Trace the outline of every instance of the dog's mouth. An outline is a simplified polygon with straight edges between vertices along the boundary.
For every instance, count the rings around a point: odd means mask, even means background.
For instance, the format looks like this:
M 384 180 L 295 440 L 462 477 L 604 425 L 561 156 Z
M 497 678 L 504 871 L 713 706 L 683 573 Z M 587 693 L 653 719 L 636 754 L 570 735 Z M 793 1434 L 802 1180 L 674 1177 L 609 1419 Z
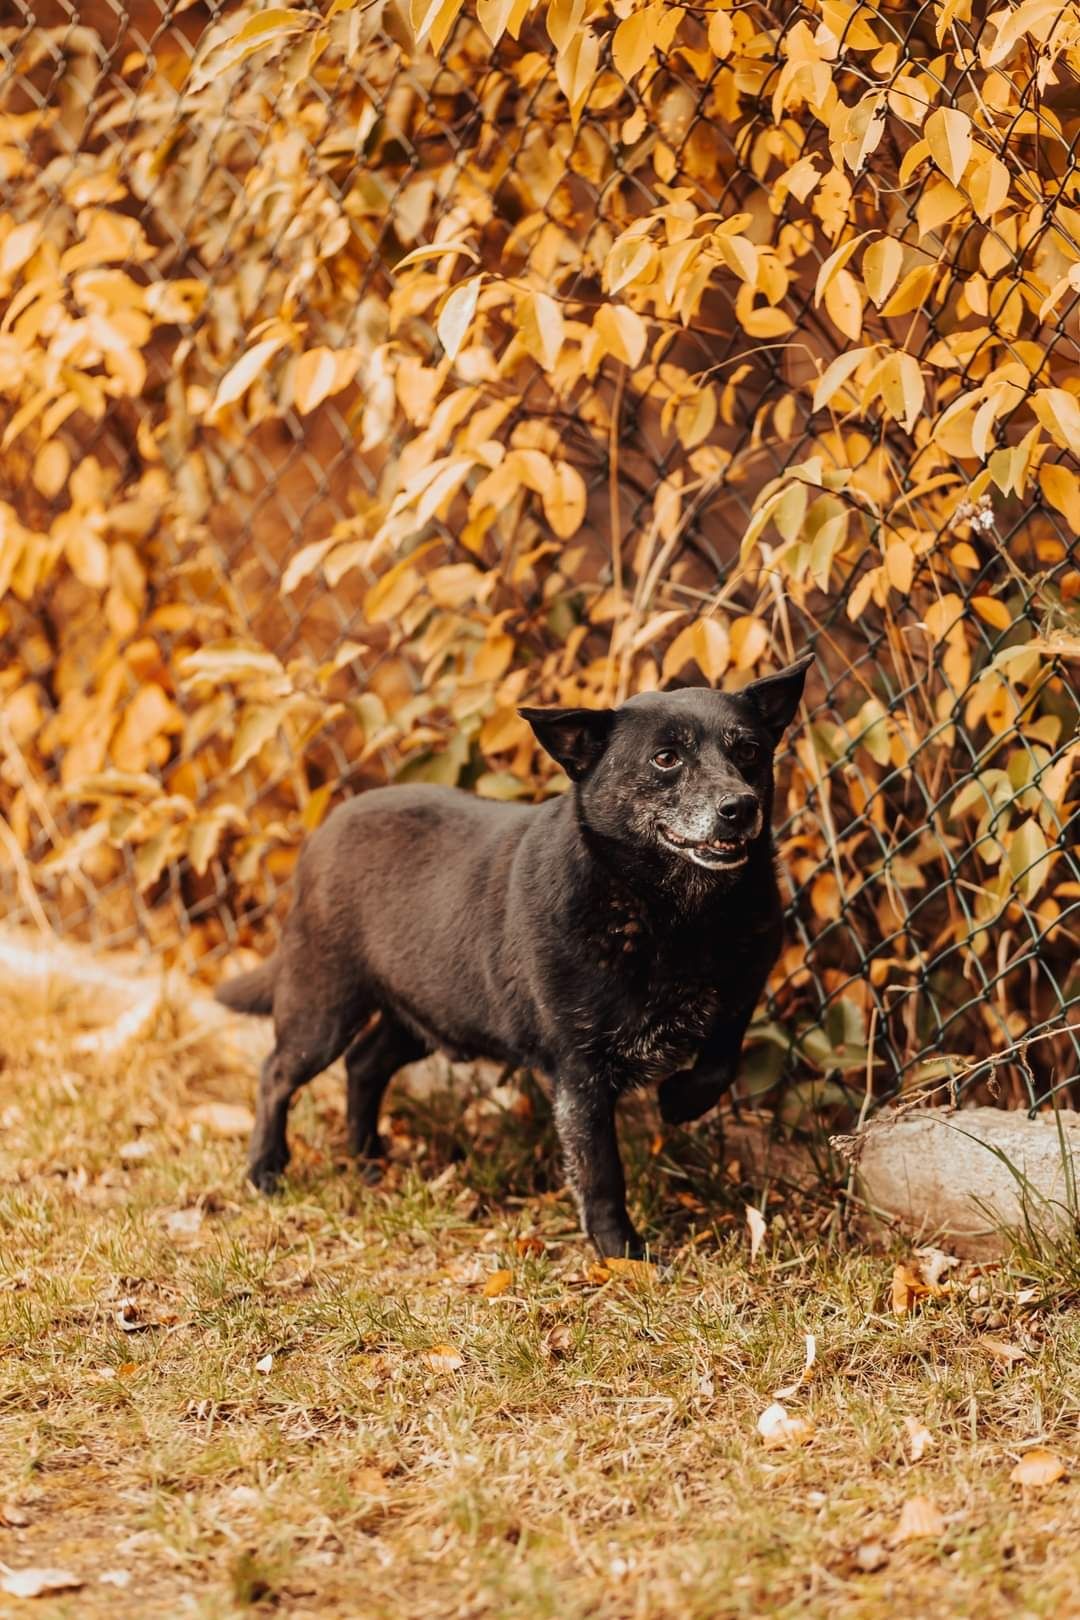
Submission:
M 681 855 L 700 865 L 715 869 L 732 869 L 743 865 L 748 858 L 748 839 L 744 837 L 708 840 L 694 840 L 681 836 L 665 825 L 661 825 L 658 830 L 662 842 Z

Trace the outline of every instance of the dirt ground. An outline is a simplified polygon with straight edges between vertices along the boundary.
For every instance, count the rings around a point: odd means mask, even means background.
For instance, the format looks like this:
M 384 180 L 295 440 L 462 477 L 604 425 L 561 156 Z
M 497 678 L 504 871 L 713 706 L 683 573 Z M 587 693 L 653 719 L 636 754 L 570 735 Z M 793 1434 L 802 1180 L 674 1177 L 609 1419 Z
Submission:
M 601 1269 L 586 1249 L 561 1182 L 542 1097 L 528 1090 L 416 1100 L 391 1092 L 392 1165 L 371 1185 L 343 1160 L 343 1090 L 331 1075 L 307 1090 L 295 1109 L 296 1167 L 285 1195 L 269 1203 L 247 1190 L 241 1166 L 254 1077 L 166 1015 L 119 1058 L 100 1060 L 76 1044 L 93 1008 L 55 993 L 19 1000 L 0 995 L 0 1612 L 44 1617 L 306 1615 L 403 1620 L 749 1620 L 753 1617 L 1079 1616 L 1080 1448 L 1080 1266 L 1073 1248 L 1024 1253 L 982 1272 L 925 1260 L 893 1309 L 893 1269 L 914 1256 L 871 1252 L 846 1240 L 838 1204 L 745 1186 L 715 1123 L 661 1137 L 648 1102 L 626 1124 L 635 1213 L 667 1257 L 661 1268 Z M 21 1571 L 58 1569 L 82 1586 L 27 1599 L 3 1593 Z M 758 1423 L 779 1392 L 789 1421 L 766 1443 Z M 764 1212 L 754 1258 L 747 1202 Z M 1011 1478 L 1022 1457 L 1033 1483 Z

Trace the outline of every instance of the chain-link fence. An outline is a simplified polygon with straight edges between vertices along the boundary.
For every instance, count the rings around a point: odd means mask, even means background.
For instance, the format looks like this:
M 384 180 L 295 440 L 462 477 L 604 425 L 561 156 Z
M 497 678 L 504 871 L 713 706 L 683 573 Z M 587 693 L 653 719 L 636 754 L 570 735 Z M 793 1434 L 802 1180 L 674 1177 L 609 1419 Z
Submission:
M 811 646 L 817 658 L 803 726 L 784 762 L 778 838 L 790 896 L 789 943 L 748 1055 L 743 1088 L 760 1095 L 783 1080 L 787 1115 L 950 1077 L 1022 1107 L 1064 1096 L 1080 1077 L 1080 863 L 1075 852 L 1080 488 L 1075 475 L 1079 141 L 1073 35 L 1055 73 L 1041 11 L 1025 79 L 978 8 L 795 7 L 781 22 L 764 8 L 648 8 L 595 21 L 573 5 L 515 18 L 520 38 L 449 0 L 425 19 L 390 5 L 222 6 L 155 0 L 17 0 L 0 30 L 0 394 L 7 412 L 0 463 L 0 800 L 6 812 L 0 866 L 9 917 L 109 946 L 149 943 L 202 969 L 273 936 L 299 841 L 339 796 L 390 776 L 429 777 L 504 796 L 545 787 L 512 717 L 517 700 L 601 699 L 676 676 L 734 684 Z M 787 101 L 793 72 L 834 124 L 819 129 Z M 454 331 L 452 265 L 476 267 L 457 308 L 487 345 Z M 844 127 L 815 75 L 825 66 L 853 108 Z M 924 430 L 916 421 L 929 386 L 938 414 Z

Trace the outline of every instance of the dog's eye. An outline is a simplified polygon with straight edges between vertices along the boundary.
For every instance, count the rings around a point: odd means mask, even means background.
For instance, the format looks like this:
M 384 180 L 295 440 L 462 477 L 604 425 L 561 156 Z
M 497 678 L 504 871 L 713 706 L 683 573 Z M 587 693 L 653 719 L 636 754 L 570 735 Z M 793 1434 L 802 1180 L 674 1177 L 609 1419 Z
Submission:
M 683 762 L 677 752 L 671 749 L 666 749 L 660 751 L 652 757 L 652 762 L 655 766 L 664 771 L 671 771 L 677 768 Z
M 750 739 L 739 739 L 735 744 L 733 750 L 736 760 L 749 766 L 760 762 L 763 752 L 761 747 L 757 742 Z

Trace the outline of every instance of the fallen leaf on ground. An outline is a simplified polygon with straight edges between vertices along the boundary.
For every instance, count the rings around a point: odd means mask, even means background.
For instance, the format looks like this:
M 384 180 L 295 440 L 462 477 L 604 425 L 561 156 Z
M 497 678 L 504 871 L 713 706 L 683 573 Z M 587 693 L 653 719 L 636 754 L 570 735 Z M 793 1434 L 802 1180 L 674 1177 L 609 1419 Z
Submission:
M 657 1268 L 652 1262 L 634 1259 L 609 1257 L 604 1262 L 604 1267 L 609 1273 L 626 1281 L 641 1284 L 655 1282 L 657 1275 Z
M 355 1494 L 368 1496 L 385 1497 L 389 1491 L 389 1486 L 385 1478 L 378 1468 L 371 1466 L 363 1466 L 354 1470 L 350 1477 L 350 1487 Z
M 916 1264 L 899 1263 L 894 1267 L 891 1286 L 891 1301 L 893 1314 L 899 1317 L 909 1314 L 916 1302 L 923 1297 L 939 1297 L 944 1291 L 939 1284 L 929 1282 L 924 1276 L 920 1267 Z
M 507 1269 L 500 1269 L 492 1273 L 483 1284 L 482 1295 L 487 1298 L 496 1298 L 507 1292 L 513 1280 L 511 1271 Z
M 919 1273 L 928 1287 L 935 1287 L 939 1285 L 946 1272 L 960 1263 L 958 1257 L 947 1253 L 935 1247 L 922 1247 L 915 1251 Z
M 904 1503 L 896 1529 L 890 1539 L 893 1545 L 900 1545 L 914 1540 L 939 1537 L 945 1532 L 945 1520 L 940 1510 L 932 1500 L 922 1494 L 909 1499 Z
M 523 1236 L 516 1239 L 514 1244 L 515 1252 L 522 1257 L 542 1257 L 546 1251 L 546 1246 L 540 1238 L 533 1236 Z
M 1022 1456 L 1010 1473 L 1011 1482 L 1025 1488 L 1044 1488 L 1066 1476 L 1067 1470 L 1061 1458 L 1055 1453 L 1045 1448 L 1034 1447 Z
M 885 1546 L 879 1541 L 868 1541 L 861 1544 L 856 1548 L 853 1557 L 856 1565 L 863 1573 L 872 1573 L 880 1569 L 888 1562 L 889 1554 Z
M 27 1526 L 30 1522 L 30 1518 L 20 1506 L 11 1500 L 0 1503 L 0 1525 L 12 1528 L 21 1528 Z
M 224 1138 L 246 1137 L 254 1127 L 255 1120 L 252 1111 L 243 1105 L 212 1102 L 196 1106 L 190 1113 L 191 1122 L 206 1127 L 212 1134 Z
M 553 1357 L 560 1357 L 569 1353 L 573 1346 L 573 1330 L 570 1325 L 564 1323 L 553 1327 L 544 1340 L 545 1350 Z
M 584 1277 L 585 1281 L 596 1286 L 602 1286 L 611 1280 L 613 1273 L 608 1269 L 607 1265 L 594 1262 L 585 1267 Z
M 1020 1347 L 1012 1342 L 999 1339 L 989 1335 L 982 1335 L 975 1342 L 994 1359 L 1006 1366 L 1013 1366 L 1016 1362 L 1026 1359 L 1027 1353 Z
M 747 1204 L 745 1212 L 750 1241 L 750 1262 L 753 1263 L 756 1259 L 766 1234 L 767 1228 L 765 1220 L 759 1209 Z
M 171 1237 L 178 1238 L 191 1237 L 198 1233 L 203 1221 L 203 1210 L 197 1206 L 174 1211 L 166 1217 L 165 1225 Z
M 117 1325 L 125 1332 L 141 1331 L 151 1325 L 142 1319 L 141 1313 L 137 1302 L 130 1298 L 121 1300 L 117 1309 L 116 1318 Z
M 905 1416 L 904 1421 L 907 1432 L 912 1464 L 918 1463 L 925 1453 L 929 1449 L 935 1444 L 933 1434 L 920 1420 L 910 1416 Z
M 432 1371 L 443 1372 L 455 1372 L 463 1366 L 463 1357 L 454 1347 L 447 1345 L 437 1345 L 422 1353 L 421 1358 Z
M 255 1370 L 259 1373 L 264 1375 L 269 1374 L 273 1366 L 274 1358 L 272 1353 L 268 1353 L 255 1362 Z
M 806 1444 L 813 1436 L 813 1426 L 807 1419 L 797 1416 L 790 1416 L 782 1404 L 774 1402 L 759 1416 L 757 1428 L 768 1449 Z
M 136 1163 L 144 1160 L 151 1156 L 154 1150 L 151 1142 L 144 1139 L 134 1139 L 121 1145 L 118 1151 L 119 1157 L 124 1163 Z
M 804 1366 L 797 1380 L 793 1383 L 775 1392 L 775 1400 L 780 1401 L 789 1398 L 795 1394 L 810 1380 L 816 1359 L 817 1348 L 815 1334 L 805 1334 L 805 1361 Z
M 17 1570 L 7 1569 L 0 1578 L 0 1589 L 13 1597 L 33 1598 L 54 1592 L 80 1589 L 84 1584 L 83 1580 L 69 1572 L 58 1569 L 42 1567 Z

